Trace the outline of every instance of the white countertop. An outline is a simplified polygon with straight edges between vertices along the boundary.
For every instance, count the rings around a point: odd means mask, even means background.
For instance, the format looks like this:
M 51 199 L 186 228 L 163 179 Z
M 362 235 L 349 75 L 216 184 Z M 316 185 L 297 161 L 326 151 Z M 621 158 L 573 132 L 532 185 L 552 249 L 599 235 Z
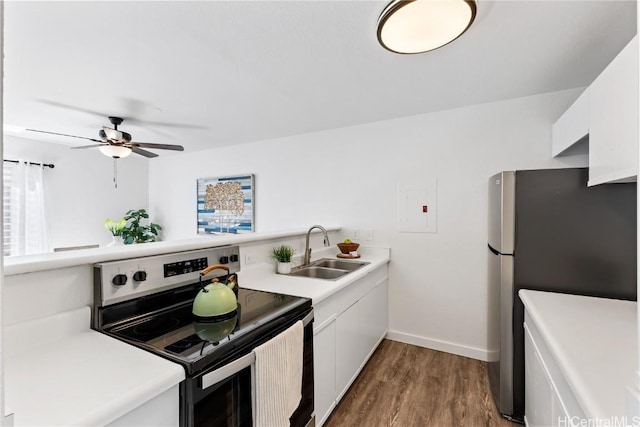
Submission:
M 634 383 L 634 375 L 638 368 L 637 303 L 633 301 L 628 301 L 526 290 L 520 290 L 519 295 L 585 414 L 590 419 L 609 419 L 626 416 L 625 395 L 626 388 Z
M 181 382 L 185 377 L 184 368 L 179 365 L 95 331 L 89 329 L 90 315 L 89 306 L 45 318 L 8 327 L 5 336 L 6 357 L 5 366 L 5 414 L 13 413 L 15 426 L 56 425 L 77 425 L 92 426 L 103 425 L 115 420 Z M 34 340 L 25 340 L 24 336 L 40 336 Z M 24 335 L 34 330 L 39 332 Z
M 299 277 L 276 274 L 274 264 L 264 264 L 249 268 L 245 267 L 238 273 L 240 286 L 249 289 L 279 293 L 296 296 L 311 298 L 314 305 L 357 280 L 365 276 L 379 267 L 389 262 L 390 258 L 390 248 L 369 248 L 360 246 L 359 251 L 361 257 L 355 260 L 371 263 L 335 281 L 303 277 Z M 312 256 L 312 262 L 321 258 L 336 258 L 339 250 L 334 246 L 320 249 L 314 249 Z M 294 257 L 294 264 L 300 264 L 300 257 Z
M 137 257 L 144 257 L 176 252 L 247 243 L 302 235 L 306 235 L 308 228 L 277 231 L 258 232 L 233 235 L 204 235 L 191 239 L 167 241 L 99 248 L 34 255 L 4 258 L 4 275 L 11 275 L 63 268 L 86 264 L 90 264 Z M 341 227 L 324 227 L 328 231 L 338 231 Z M 320 232 L 316 228 L 313 233 Z

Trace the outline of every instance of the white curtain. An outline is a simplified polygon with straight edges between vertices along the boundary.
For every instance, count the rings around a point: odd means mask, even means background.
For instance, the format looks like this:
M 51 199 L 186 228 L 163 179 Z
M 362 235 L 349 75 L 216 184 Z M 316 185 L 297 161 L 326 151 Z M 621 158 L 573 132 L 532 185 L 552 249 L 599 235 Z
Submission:
M 11 220 L 11 255 L 26 255 L 50 252 L 50 232 L 48 224 L 44 193 L 44 165 L 32 165 L 21 160 L 16 164 L 10 165 L 13 169 L 11 184 L 10 214 Z

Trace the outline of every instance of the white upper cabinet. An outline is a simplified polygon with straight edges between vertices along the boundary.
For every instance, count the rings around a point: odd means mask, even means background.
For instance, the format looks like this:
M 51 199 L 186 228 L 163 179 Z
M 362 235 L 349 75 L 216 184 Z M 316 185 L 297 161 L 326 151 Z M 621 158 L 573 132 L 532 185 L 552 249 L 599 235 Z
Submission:
M 639 94 L 639 51 L 637 35 L 628 44 L 558 120 L 552 126 L 552 156 L 559 156 L 589 153 L 589 186 L 605 183 L 636 181 L 638 170 L 639 116 L 638 100 Z
M 589 131 L 589 88 L 587 88 L 558 120 L 552 125 L 552 153 L 553 157 L 572 154 L 577 154 L 574 149 L 574 144 L 584 145 L 586 150 L 586 142 Z
M 638 56 L 638 40 L 637 35 L 595 80 L 590 86 L 589 105 L 589 186 L 609 182 L 635 181 L 638 171 L 638 97 L 639 93 L 638 84 L 639 77 Z

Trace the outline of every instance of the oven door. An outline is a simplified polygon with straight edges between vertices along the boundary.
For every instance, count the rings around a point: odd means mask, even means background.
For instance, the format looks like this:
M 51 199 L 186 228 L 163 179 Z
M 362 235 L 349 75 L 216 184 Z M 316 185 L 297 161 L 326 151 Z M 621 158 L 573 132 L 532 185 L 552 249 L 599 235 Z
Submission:
M 255 402 L 254 372 L 255 366 L 255 356 L 253 352 L 248 352 L 225 365 L 212 371 L 198 375 L 183 382 L 183 389 L 181 395 L 181 426 L 192 427 L 206 426 L 211 427 L 249 427 L 253 426 Z M 315 426 L 314 419 L 313 392 L 314 388 L 313 375 L 313 331 L 312 326 L 313 310 L 303 319 L 304 331 L 302 395 L 300 404 L 290 418 L 290 426 L 295 427 Z

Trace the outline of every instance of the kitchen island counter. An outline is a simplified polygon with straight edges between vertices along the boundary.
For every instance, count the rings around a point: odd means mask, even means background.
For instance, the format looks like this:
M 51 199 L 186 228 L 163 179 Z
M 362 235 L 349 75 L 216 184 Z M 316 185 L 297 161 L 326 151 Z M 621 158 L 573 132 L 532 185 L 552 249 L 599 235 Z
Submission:
M 529 315 L 571 391 L 588 420 L 594 421 L 621 420 L 628 414 L 625 402 L 625 391 L 633 382 L 638 360 L 636 302 L 611 299 L 526 290 L 520 290 L 519 295 L 524 304 Z

